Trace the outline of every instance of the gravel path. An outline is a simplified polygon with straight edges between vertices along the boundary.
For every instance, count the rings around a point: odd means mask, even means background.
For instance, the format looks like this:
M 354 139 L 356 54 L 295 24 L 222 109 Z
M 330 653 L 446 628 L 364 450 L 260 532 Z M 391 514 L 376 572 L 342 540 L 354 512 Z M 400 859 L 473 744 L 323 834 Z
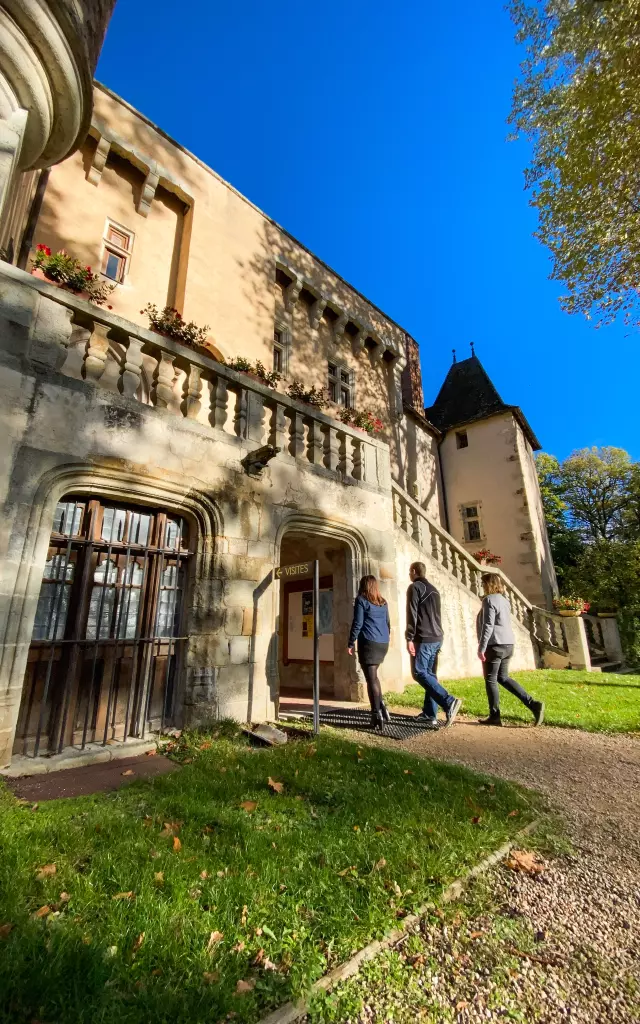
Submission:
M 640 1019 L 640 739 L 628 736 L 610 736 L 556 728 L 506 727 L 491 730 L 460 719 L 453 729 L 422 735 L 402 743 L 402 748 L 416 755 L 452 761 L 541 790 L 566 819 L 574 853 L 555 857 L 538 876 L 499 868 L 441 917 L 425 923 L 423 933 L 375 961 L 337 993 L 336 1015 L 326 1019 L 357 1024 L 473 1022 L 514 1020 L 550 1024 L 567 1020 L 587 1024 L 636 1024 Z M 357 741 L 394 746 L 393 741 L 358 734 Z

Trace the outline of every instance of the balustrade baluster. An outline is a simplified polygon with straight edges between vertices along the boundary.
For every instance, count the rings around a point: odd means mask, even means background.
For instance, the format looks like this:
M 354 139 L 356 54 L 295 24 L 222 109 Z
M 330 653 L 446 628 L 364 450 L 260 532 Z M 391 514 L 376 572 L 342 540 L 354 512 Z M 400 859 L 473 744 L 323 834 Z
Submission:
M 324 455 L 324 464 L 326 468 L 332 471 L 338 470 L 340 463 L 340 442 L 337 429 L 331 426 L 326 430 L 326 435 Z
M 459 578 L 462 585 L 469 588 L 469 565 L 467 559 L 464 554 L 459 554 L 459 571 L 460 573 Z
M 351 444 L 351 437 L 341 430 L 338 435 L 340 443 L 340 454 L 339 471 L 345 476 L 350 478 L 353 474 L 353 456 Z
M 308 457 L 310 462 L 315 465 L 322 465 L 324 460 L 324 436 L 321 423 L 313 418 L 309 427 L 308 434 Z
M 134 337 L 129 337 L 124 357 L 121 378 L 122 393 L 127 396 L 134 398 L 138 390 L 141 378 L 143 358 L 142 353 L 143 342 Z
M 210 420 L 212 426 L 217 429 L 224 430 L 227 421 L 228 413 L 228 389 L 227 382 L 222 376 L 217 376 L 215 382 L 212 397 Z
M 273 446 L 279 448 L 281 452 L 285 452 L 287 445 L 287 421 L 285 413 L 285 407 L 279 403 L 275 403 L 272 410 L 269 439 L 269 443 Z
M 431 552 L 432 556 L 435 561 L 439 561 L 438 552 L 438 535 L 436 527 L 431 523 L 429 523 L 429 528 L 431 543 Z
M 248 404 L 247 389 L 240 386 L 236 391 L 236 400 L 234 420 L 234 431 L 236 435 L 241 438 L 245 438 L 247 434 Z
M 422 547 L 422 518 L 417 510 L 412 507 L 408 507 L 411 515 L 411 534 L 414 540 L 419 547 Z
M 352 472 L 352 476 L 357 480 L 362 480 L 364 473 L 364 459 L 363 455 L 364 443 L 360 438 L 351 437 L 350 440 L 352 448 L 353 467 Z
M 201 409 L 201 396 L 203 386 L 201 376 L 201 370 L 198 366 L 191 364 L 189 368 L 185 391 L 185 406 L 186 418 L 191 419 L 197 419 Z
M 101 323 L 94 323 L 90 337 L 84 364 L 85 378 L 91 382 L 98 383 L 105 369 L 108 354 L 109 344 L 108 338 L 109 328 Z
M 173 390 L 173 386 L 175 378 L 175 372 L 173 364 L 173 354 L 160 350 L 157 364 L 154 376 L 153 399 L 154 403 L 157 408 L 168 409 L 172 408 L 174 397 Z
M 451 545 L 450 552 L 450 570 L 452 575 L 457 579 L 459 578 L 459 569 L 458 567 L 459 557 L 458 553 L 455 548 Z
M 291 455 L 295 458 L 301 458 L 305 452 L 305 437 L 304 418 L 302 413 L 295 411 L 292 415 L 290 433 L 290 439 L 289 450 Z

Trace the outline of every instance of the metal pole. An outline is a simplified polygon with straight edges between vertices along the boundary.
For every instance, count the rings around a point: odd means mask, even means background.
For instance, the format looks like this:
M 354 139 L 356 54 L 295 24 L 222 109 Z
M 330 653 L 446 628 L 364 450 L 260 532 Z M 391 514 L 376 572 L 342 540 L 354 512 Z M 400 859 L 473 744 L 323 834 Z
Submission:
M 314 703 L 313 714 L 313 722 L 314 734 L 318 735 L 320 726 L 319 715 L 320 664 L 319 638 L 319 561 L 315 560 L 313 564 L 313 661 L 314 665 L 313 676 L 313 699 Z

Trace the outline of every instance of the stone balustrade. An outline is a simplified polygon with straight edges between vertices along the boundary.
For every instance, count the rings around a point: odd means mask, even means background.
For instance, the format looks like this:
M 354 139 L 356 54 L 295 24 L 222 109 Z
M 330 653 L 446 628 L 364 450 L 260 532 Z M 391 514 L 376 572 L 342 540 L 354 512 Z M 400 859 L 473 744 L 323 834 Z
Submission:
M 567 628 L 585 632 L 578 619 L 564 620 L 558 615 L 532 605 L 499 568 L 483 566 L 437 523 L 431 519 L 425 511 L 413 498 L 394 483 L 392 487 L 393 494 L 394 522 L 440 565 L 446 570 L 474 595 L 481 597 L 483 592 L 481 582 L 482 574 L 490 571 L 502 576 L 504 589 L 514 615 L 530 632 L 533 638 L 541 648 L 569 659 L 573 650 L 574 659 L 579 658 L 581 667 L 584 660 L 582 643 L 575 642 L 567 633 Z
M 153 331 L 141 328 L 64 290 L 27 275 L 13 267 L 3 266 L 1 271 L 34 288 L 58 307 L 59 332 L 55 333 L 53 354 L 40 344 L 39 360 L 66 376 L 78 379 L 221 433 L 249 451 L 268 445 L 279 450 L 274 458 L 295 460 L 306 468 L 335 475 L 347 483 L 388 491 L 390 486 L 389 445 L 323 414 L 320 410 L 270 388 L 252 376 L 232 370 L 216 361 L 202 349 L 193 349 Z M 46 321 L 56 320 L 49 310 Z

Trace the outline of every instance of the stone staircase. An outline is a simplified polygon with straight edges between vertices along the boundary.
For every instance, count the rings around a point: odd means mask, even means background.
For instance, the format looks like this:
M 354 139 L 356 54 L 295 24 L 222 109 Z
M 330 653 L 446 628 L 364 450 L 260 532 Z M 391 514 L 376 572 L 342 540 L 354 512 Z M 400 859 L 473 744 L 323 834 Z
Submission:
M 504 581 L 505 593 L 510 603 L 512 613 L 530 632 L 541 667 L 575 668 L 597 671 L 615 671 L 621 667 L 622 657 L 614 619 L 602 620 L 591 616 L 564 618 L 554 612 L 532 605 L 500 569 L 492 567 L 491 571 L 499 574 Z M 440 524 L 436 523 L 412 497 L 394 482 L 392 486 L 395 525 L 402 530 L 426 553 L 476 597 L 482 598 L 481 575 L 488 570 L 479 564 Z M 606 637 L 603 627 L 603 621 L 609 622 Z

